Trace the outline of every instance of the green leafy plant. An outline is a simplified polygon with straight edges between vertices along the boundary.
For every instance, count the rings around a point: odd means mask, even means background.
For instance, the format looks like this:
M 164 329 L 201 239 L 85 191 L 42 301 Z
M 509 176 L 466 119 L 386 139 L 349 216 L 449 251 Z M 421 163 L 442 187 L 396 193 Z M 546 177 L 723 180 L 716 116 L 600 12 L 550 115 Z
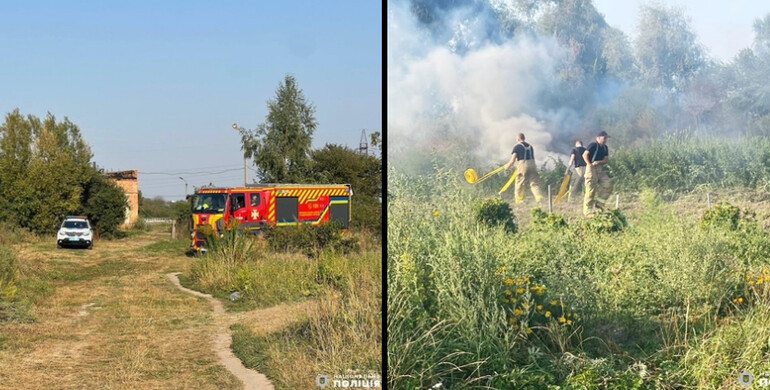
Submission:
M 730 230 L 736 230 L 743 226 L 748 226 L 756 224 L 756 213 L 747 209 L 743 210 L 726 202 L 721 202 L 704 211 L 699 225 L 703 228 L 711 228 L 715 227 L 724 228 Z
M 563 216 L 558 214 L 550 213 L 545 212 L 539 208 L 536 208 L 531 211 L 532 217 L 532 221 L 535 226 L 541 228 L 550 229 L 548 228 L 557 229 L 564 228 L 568 226 L 568 225 Z
M 589 231 L 599 233 L 620 232 L 628 226 L 627 220 L 624 214 L 619 209 L 613 209 L 611 210 L 598 212 L 591 218 L 586 221 L 585 228 Z
M 483 224 L 490 226 L 503 226 L 506 231 L 510 233 L 517 233 L 517 225 L 515 221 L 515 217 L 509 204 L 500 198 L 490 198 L 483 201 L 476 209 L 476 219 Z

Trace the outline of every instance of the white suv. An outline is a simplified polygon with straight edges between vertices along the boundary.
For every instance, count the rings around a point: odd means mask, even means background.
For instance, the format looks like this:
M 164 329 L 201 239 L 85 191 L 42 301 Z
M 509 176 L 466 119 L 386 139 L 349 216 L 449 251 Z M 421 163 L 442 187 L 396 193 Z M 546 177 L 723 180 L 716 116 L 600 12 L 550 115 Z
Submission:
M 57 234 L 57 247 L 61 248 L 65 246 L 77 246 L 86 247 L 89 249 L 93 249 L 93 233 L 91 226 L 87 217 L 79 216 L 67 216 L 63 222 Z

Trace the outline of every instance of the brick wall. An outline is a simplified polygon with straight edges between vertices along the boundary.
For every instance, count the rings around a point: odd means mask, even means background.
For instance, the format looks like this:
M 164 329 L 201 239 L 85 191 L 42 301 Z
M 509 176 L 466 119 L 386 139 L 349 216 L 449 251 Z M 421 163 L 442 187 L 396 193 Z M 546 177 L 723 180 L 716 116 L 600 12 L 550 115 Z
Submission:
M 138 219 L 139 215 L 138 173 L 138 170 L 130 170 L 128 171 L 122 171 L 105 173 L 106 177 L 116 183 L 119 187 L 123 189 L 127 196 L 129 203 L 129 208 L 127 211 L 127 217 L 122 227 L 126 228 L 134 225 Z

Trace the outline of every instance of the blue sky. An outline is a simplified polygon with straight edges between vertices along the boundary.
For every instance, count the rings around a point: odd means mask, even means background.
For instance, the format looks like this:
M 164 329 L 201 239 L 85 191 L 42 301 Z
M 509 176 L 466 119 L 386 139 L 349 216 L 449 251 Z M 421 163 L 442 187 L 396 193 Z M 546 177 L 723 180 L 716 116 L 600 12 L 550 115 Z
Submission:
M 251 130 L 265 119 L 267 103 L 286 74 L 294 75 L 306 98 L 314 104 L 319 125 L 314 136 L 314 148 L 331 142 L 357 148 L 362 129 L 382 132 L 382 3 L 363 1 L 224 1 L 107 2 L 103 1 L 39 2 L 4 2 L 0 7 L 0 108 L 4 115 L 18 107 L 22 113 L 44 117 L 48 111 L 61 120 L 65 116 L 78 125 L 94 153 L 94 162 L 110 170 L 140 170 L 140 187 L 145 197 L 184 198 L 184 183 L 176 176 L 183 176 L 192 187 L 204 184 L 238 185 L 243 183 L 243 162 L 239 136 L 231 127 L 234 122 Z M 145 175 L 141 172 L 226 172 L 219 174 Z
M 719 0 L 668 0 L 660 3 L 682 9 L 685 15 L 690 18 L 691 26 L 697 35 L 700 42 L 712 58 L 726 62 L 732 60 L 739 51 L 751 46 L 754 36 L 752 26 L 755 19 L 763 17 L 770 11 L 770 2 L 751 0 L 733 0 L 729 1 Z M 632 39 L 637 36 L 637 27 L 640 15 L 639 10 L 640 5 L 650 3 L 646 0 L 628 0 L 624 1 L 610 0 L 593 0 L 597 10 L 605 16 L 605 20 L 612 26 L 622 29 Z

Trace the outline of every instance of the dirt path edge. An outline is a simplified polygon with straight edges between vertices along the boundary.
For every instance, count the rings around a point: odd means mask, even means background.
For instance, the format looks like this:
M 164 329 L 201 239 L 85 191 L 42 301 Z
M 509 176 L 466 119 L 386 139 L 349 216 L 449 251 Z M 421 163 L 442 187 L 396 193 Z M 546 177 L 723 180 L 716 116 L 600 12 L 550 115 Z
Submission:
M 229 329 L 230 321 L 222 303 L 209 294 L 205 294 L 200 292 L 188 289 L 182 286 L 178 277 L 181 273 L 177 272 L 167 274 L 167 276 L 177 288 L 187 293 L 195 296 L 204 298 L 210 302 L 213 308 L 217 325 L 217 330 L 214 336 L 214 340 L 213 349 L 219 358 L 221 363 L 235 376 L 242 381 L 246 390 L 274 390 L 274 386 L 265 375 L 244 366 L 241 360 L 236 357 L 231 350 L 232 336 Z

